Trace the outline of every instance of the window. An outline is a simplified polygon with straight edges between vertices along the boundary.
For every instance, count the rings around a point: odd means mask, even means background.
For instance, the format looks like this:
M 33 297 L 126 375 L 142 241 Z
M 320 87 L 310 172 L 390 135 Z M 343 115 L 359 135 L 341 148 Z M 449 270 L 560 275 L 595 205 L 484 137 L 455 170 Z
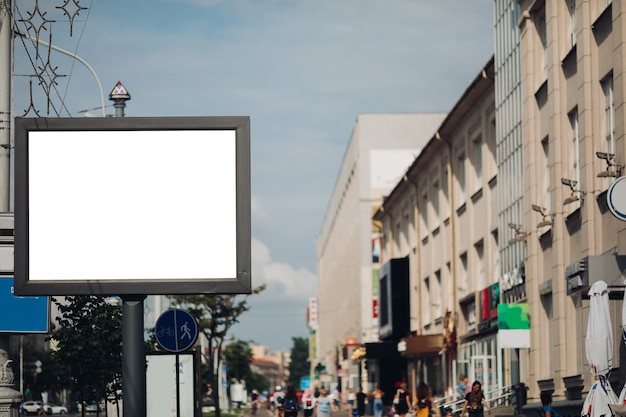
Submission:
M 569 174 L 568 178 L 577 181 L 578 184 L 580 184 L 580 145 L 578 125 L 578 114 L 577 109 L 575 109 L 567 115 L 569 119 L 571 132 L 570 131 L 571 142 L 570 157 Z
M 482 188 L 483 184 L 483 141 L 481 136 L 478 136 L 472 140 L 474 150 L 473 161 L 475 172 L 476 186 L 476 190 Z
M 431 322 L 431 312 L 430 303 L 427 301 L 432 299 L 430 280 L 428 276 L 424 280 L 424 288 L 425 290 L 422 296 L 425 302 L 421 302 L 422 308 L 422 312 L 425 325 L 426 324 Z
M 574 47 L 576 44 L 576 10 L 575 12 L 576 4 L 576 0 L 566 0 L 568 10 L 569 14 L 569 33 L 570 47 Z
M 465 153 L 460 153 L 457 157 L 457 169 L 455 174 L 457 179 L 459 190 L 459 197 L 458 206 L 462 205 L 466 200 L 466 186 L 465 163 Z
M 476 282 L 477 288 L 484 288 L 487 286 L 486 281 L 485 267 L 484 252 L 484 247 L 482 239 L 474 245 L 476 254 Z
M 545 8 L 545 3 L 541 8 L 534 13 L 534 22 L 539 40 L 541 48 L 543 49 L 543 53 L 540 55 L 541 59 L 539 64 L 540 74 L 543 74 L 542 82 L 547 80 L 548 70 L 547 72 L 548 61 L 547 34 L 547 30 Z
M 428 194 L 425 183 L 422 187 L 422 191 L 419 204 L 419 209 L 421 220 L 421 238 L 423 239 L 427 237 L 429 233 L 429 215 L 428 211 L 429 209 L 428 198 Z
M 550 189 L 551 185 L 550 170 L 550 162 L 549 145 L 549 141 L 547 137 L 541 142 L 542 148 L 542 154 L 543 162 L 542 160 L 543 170 L 543 186 L 540 191 L 544 195 L 539 195 L 543 202 L 543 207 L 549 211 L 551 207 L 550 200 Z
M 435 281 L 433 284 L 433 292 L 431 293 L 431 297 L 434 316 L 437 319 L 443 317 L 442 309 L 441 276 L 441 271 L 439 270 L 435 272 Z
M 440 227 L 440 217 L 441 219 L 440 210 L 440 184 L 438 179 L 435 179 L 432 185 L 432 203 L 434 223 L 434 228 Z
M 615 125 L 614 121 L 615 113 L 613 88 L 613 73 L 604 78 L 601 82 L 602 91 L 604 96 L 604 111 L 603 136 L 606 142 L 604 150 L 610 154 L 615 154 Z
M 491 252 L 493 257 L 492 260 L 492 267 L 491 271 L 496 275 L 500 275 L 500 259 L 499 240 L 499 236 L 498 229 L 494 229 L 491 234 L 492 242 L 492 248 Z
M 578 112 L 576 108 L 568 114 L 570 125 L 570 135 L 571 139 L 570 154 L 568 179 L 575 180 L 577 184 L 575 187 L 580 190 L 581 170 L 580 163 L 580 143 L 578 123 Z M 580 201 L 578 200 L 572 203 L 572 209 L 578 209 L 580 206 Z
M 467 253 L 465 252 L 460 255 L 460 261 L 461 267 L 459 273 L 459 280 L 457 284 L 461 296 L 467 295 L 469 291 L 468 278 L 467 274 L 468 270 L 467 271 L 468 266 Z

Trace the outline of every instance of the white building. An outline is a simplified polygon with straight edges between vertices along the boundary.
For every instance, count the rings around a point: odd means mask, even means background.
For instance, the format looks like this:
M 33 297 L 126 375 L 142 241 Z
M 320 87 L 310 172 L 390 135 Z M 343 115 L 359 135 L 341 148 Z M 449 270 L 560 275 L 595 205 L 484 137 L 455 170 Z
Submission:
M 377 296 L 377 273 L 372 259 L 379 245 L 380 230 L 372 230 L 371 218 L 375 209 L 381 204 L 383 197 L 396 184 L 446 115 L 439 113 L 426 114 L 365 114 L 358 117 L 340 169 L 317 241 L 319 317 L 319 328 L 316 339 L 316 357 L 312 361 L 314 367 L 318 362 L 327 368 L 319 380 L 328 388 L 335 383 L 340 383 L 343 390 L 359 387 L 359 371 L 349 360 L 351 349 L 362 343 L 378 341 Z

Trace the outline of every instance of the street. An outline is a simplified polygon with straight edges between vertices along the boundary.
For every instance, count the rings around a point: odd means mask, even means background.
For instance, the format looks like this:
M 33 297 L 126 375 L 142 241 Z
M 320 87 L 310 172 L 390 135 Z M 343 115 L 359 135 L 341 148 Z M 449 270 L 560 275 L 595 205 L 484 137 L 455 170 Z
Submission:
M 262 409 L 258 409 L 254 417 L 274 417 L 275 413 L 272 411 L 265 408 L 260 408 Z M 333 412 L 331 417 L 349 417 L 349 413 L 343 410 L 341 411 Z M 242 413 L 242 417 L 252 417 L 252 413 L 250 408 L 246 408 Z M 303 417 L 302 411 L 298 412 L 298 417 Z

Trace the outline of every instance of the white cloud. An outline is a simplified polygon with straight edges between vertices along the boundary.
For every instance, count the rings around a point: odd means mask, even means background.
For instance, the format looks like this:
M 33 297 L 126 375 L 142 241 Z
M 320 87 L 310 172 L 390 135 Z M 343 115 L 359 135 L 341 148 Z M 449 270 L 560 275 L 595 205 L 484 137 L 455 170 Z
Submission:
M 315 274 L 303 268 L 295 268 L 287 263 L 275 262 L 272 260 L 269 248 L 263 243 L 256 239 L 252 239 L 252 273 L 253 287 L 263 283 L 267 284 L 267 295 L 271 294 L 271 298 L 281 299 L 287 297 L 293 302 L 299 300 L 303 302 L 303 308 L 306 308 L 306 303 L 310 296 L 316 295 L 317 290 L 317 280 Z

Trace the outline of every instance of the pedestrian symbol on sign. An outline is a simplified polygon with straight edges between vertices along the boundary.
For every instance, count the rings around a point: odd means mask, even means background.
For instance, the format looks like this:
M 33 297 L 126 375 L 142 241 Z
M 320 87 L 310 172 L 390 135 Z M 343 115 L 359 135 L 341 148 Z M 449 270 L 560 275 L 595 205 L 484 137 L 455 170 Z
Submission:
M 173 309 L 165 312 L 159 317 L 155 325 L 157 342 L 165 349 L 172 352 L 182 352 L 190 348 L 195 342 L 198 336 L 198 327 L 195 319 L 188 312 L 178 309 Z

